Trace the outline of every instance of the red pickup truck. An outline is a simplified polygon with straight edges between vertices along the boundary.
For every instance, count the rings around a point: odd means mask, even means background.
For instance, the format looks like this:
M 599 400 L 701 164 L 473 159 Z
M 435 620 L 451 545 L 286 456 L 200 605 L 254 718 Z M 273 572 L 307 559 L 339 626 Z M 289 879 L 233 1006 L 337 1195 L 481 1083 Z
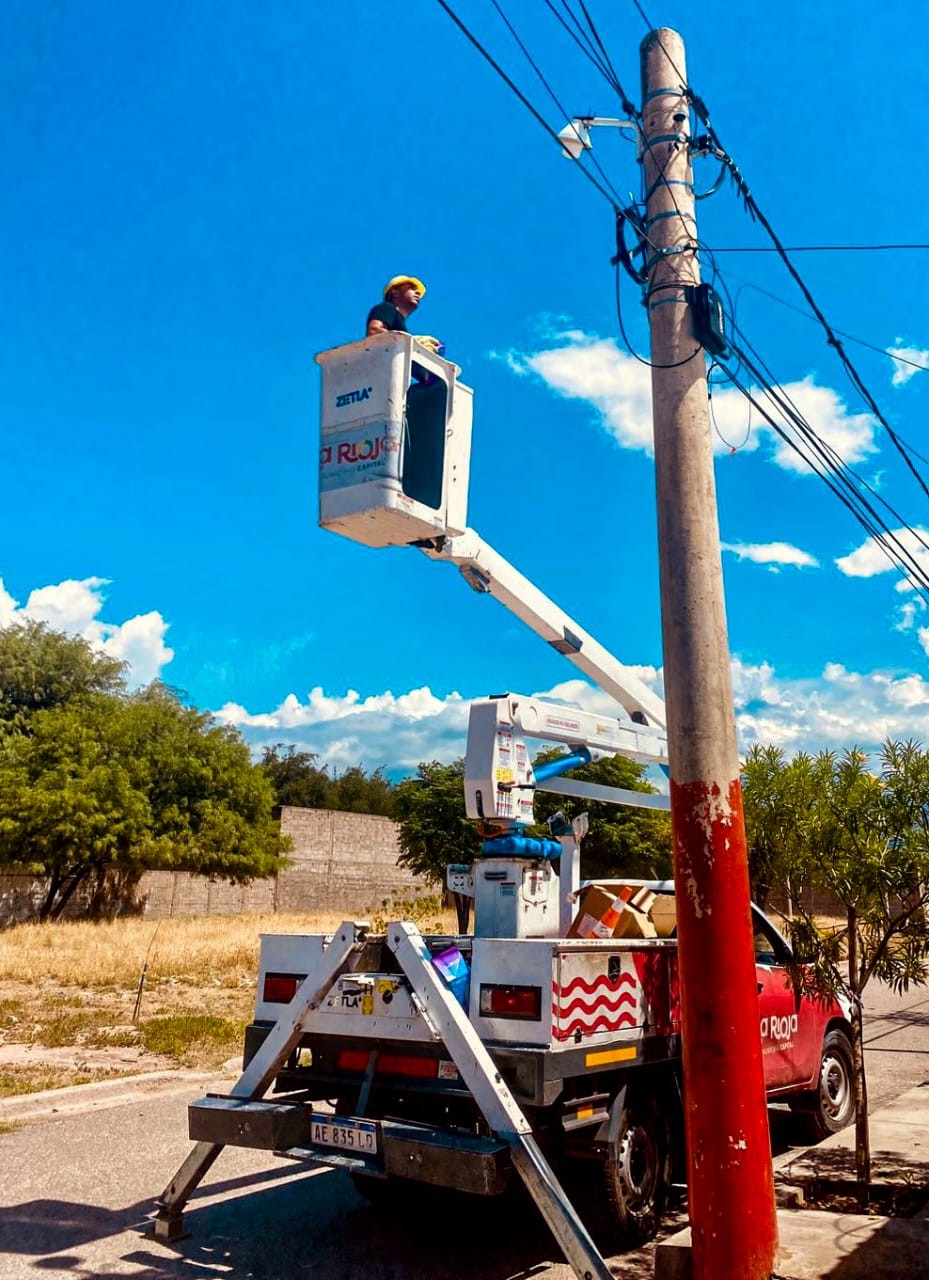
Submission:
M 567 1184 L 598 1172 L 599 1195 L 584 1194 L 585 1206 L 597 1201 L 612 1243 L 628 1249 L 656 1233 L 671 1184 L 684 1178 L 684 1089 L 675 938 L 458 937 L 426 937 L 433 958 L 454 947 L 467 961 L 468 1019 L 525 1116 L 540 1147 Z M 408 1197 L 417 1182 L 488 1196 L 505 1191 L 513 1175 L 508 1144 L 492 1131 L 420 1000 L 382 936 L 363 936 L 349 970 L 337 976 L 274 1082 L 275 1103 L 262 1114 L 263 1131 L 242 1123 L 232 1100 L 207 1098 L 190 1109 L 190 1136 L 201 1141 L 266 1146 L 292 1158 L 346 1168 L 360 1192 L 373 1201 Z M 805 1114 L 813 1136 L 838 1131 L 853 1118 L 849 1008 L 839 1001 L 824 1004 L 795 994 L 786 979 L 791 947 L 764 913 L 753 907 L 760 1025 L 768 1095 Z M 264 935 L 256 1012 L 245 1038 L 246 1067 L 329 942 L 323 935 Z M 647 886 L 667 904 L 674 885 L 655 881 Z

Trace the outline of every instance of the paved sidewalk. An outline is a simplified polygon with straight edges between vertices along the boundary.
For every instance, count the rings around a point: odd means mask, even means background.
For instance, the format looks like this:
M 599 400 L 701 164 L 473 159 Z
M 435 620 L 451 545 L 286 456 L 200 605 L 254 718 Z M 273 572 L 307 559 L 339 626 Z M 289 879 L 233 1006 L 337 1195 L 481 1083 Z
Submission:
M 919 1280 L 929 1275 L 929 1082 L 906 1092 L 870 1115 L 873 1184 L 923 1189 L 927 1202 L 916 1218 L 896 1218 L 784 1208 L 778 1209 L 779 1250 L 775 1273 L 778 1280 Z M 816 1178 L 847 1183 L 855 1179 L 855 1138 L 853 1126 L 805 1151 L 792 1151 L 774 1160 L 779 1203 Z M 655 1257 L 655 1280 L 690 1280 L 692 1273 L 690 1250 L 690 1228 L 658 1244 Z

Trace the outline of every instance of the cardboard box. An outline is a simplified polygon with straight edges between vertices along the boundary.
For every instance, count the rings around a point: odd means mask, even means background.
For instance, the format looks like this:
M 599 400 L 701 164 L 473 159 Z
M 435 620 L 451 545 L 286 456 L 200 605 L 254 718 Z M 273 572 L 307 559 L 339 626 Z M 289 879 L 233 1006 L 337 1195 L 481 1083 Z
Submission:
M 676 904 L 674 896 L 670 894 L 658 894 L 649 910 L 649 915 L 658 937 L 665 938 L 674 936 L 676 932 Z
M 621 914 L 612 936 L 616 938 L 653 938 L 657 936 L 655 926 L 644 911 L 640 910 L 630 902 L 625 904 L 625 908 Z
M 644 938 L 656 936 L 655 928 L 646 913 L 654 894 L 650 891 L 632 886 L 606 886 L 592 883 L 581 891 L 577 912 L 566 936 L 574 938 Z M 643 908 L 634 905 L 637 898 Z
M 620 896 L 612 889 L 596 884 L 591 884 L 582 889 L 579 898 L 577 911 L 567 934 L 568 938 L 580 938 L 611 937 L 624 908 L 626 899 L 631 896 L 631 891 L 624 896 Z

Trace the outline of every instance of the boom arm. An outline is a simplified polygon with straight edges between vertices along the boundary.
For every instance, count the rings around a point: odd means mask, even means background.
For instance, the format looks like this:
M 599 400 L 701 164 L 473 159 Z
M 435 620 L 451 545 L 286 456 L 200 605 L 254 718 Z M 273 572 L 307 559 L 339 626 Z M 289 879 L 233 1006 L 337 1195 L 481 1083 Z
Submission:
M 532 824 L 535 789 L 646 808 L 668 810 L 668 797 L 555 777 L 564 768 L 619 754 L 638 761 L 666 763 L 667 743 L 664 735 L 630 720 L 596 716 L 567 706 L 513 694 L 477 701 L 471 704 L 465 764 L 465 799 L 468 818 L 503 828 Z M 531 763 L 527 737 L 568 746 L 573 754 L 556 766 L 543 765 L 536 771 Z
M 456 564 L 469 585 L 478 592 L 489 593 L 618 702 L 629 714 L 639 720 L 643 716 L 653 730 L 665 731 L 666 724 L 664 703 L 635 674 L 616 659 L 571 618 L 506 560 L 480 539 L 475 531 L 468 529 L 457 537 L 441 537 L 417 544 L 431 558 Z

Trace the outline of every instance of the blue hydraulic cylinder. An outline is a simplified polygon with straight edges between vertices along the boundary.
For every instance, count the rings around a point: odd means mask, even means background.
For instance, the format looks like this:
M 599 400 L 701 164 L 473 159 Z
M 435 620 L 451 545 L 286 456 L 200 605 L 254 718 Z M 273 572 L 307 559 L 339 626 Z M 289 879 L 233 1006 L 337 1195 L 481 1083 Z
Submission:
M 562 857 L 562 846 L 556 839 L 530 837 L 522 835 L 507 835 L 486 840 L 482 844 L 482 853 L 486 856 L 511 856 L 553 860 Z
M 580 748 L 574 753 L 554 759 L 546 763 L 533 767 L 534 778 L 537 784 L 551 777 L 558 776 L 572 769 L 591 763 L 591 753 L 585 748 Z

